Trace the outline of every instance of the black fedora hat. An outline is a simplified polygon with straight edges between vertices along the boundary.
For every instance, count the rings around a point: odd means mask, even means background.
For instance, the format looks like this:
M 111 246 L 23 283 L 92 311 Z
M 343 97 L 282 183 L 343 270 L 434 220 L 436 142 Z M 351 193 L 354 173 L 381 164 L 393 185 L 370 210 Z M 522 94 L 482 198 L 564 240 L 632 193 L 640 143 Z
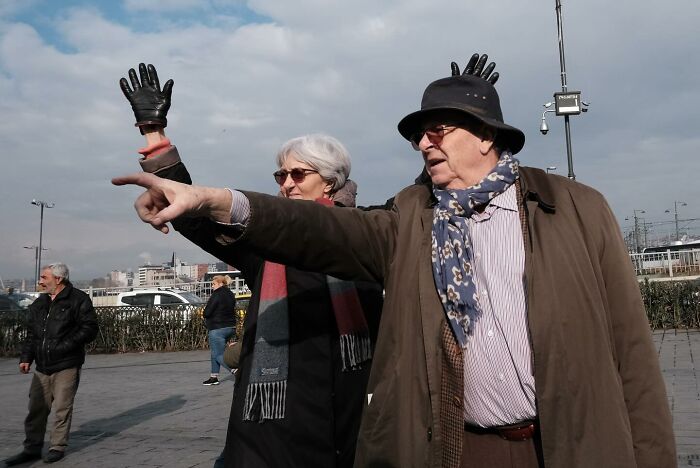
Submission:
M 398 129 L 401 135 L 408 140 L 417 132 L 424 130 L 427 122 L 435 122 L 435 118 L 446 111 L 461 113 L 471 116 L 497 130 L 497 142 L 504 149 L 508 149 L 514 154 L 520 151 L 524 145 L 525 137 L 522 131 L 504 123 L 498 95 L 495 88 L 492 84 L 478 76 L 468 75 L 459 75 L 437 80 L 428 85 L 423 95 L 421 109 L 406 116 L 398 123 Z

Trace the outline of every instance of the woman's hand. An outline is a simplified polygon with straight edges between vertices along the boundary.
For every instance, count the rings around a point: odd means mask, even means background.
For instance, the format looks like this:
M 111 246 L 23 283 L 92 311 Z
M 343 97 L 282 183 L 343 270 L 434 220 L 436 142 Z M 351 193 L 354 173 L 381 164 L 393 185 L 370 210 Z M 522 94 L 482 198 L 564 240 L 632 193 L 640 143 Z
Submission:
M 147 189 L 135 201 L 134 206 L 141 220 L 151 225 L 156 229 L 167 234 L 169 230 L 167 223 L 181 216 L 192 217 L 207 217 L 219 222 L 230 223 L 231 193 L 228 189 L 206 187 L 184 184 L 170 180 L 161 178 L 149 173 L 138 173 L 112 179 L 113 185 L 137 185 Z
M 136 119 L 136 125 L 144 132 L 143 126 L 157 126 L 162 128 L 167 126 L 167 113 L 171 105 L 171 98 L 174 81 L 170 78 L 161 90 L 156 68 L 151 63 L 147 66 L 143 63 L 139 63 L 139 69 L 140 81 L 133 67 L 128 73 L 131 83 L 131 88 L 125 78 L 119 79 L 120 87 L 124 95 L 130 103 Z

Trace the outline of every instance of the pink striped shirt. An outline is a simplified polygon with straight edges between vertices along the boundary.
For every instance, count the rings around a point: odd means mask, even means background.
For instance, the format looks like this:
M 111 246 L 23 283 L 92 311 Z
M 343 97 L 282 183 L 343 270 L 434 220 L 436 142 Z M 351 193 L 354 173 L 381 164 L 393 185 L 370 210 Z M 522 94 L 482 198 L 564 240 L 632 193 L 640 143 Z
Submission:
M 464 350 L 464 418 L 467 423 L 483 427 L 490 427 L 515 423 L 523 420 L 535 418 L 535 385 L 533 373 L 531 347 L 527 323 L 524 268 L 525 255 L 515 185 L 492 200 L 482 213 L 476 213 L 467 220 L 474 255 L 473 270 L 482 313 L 475 323 Z

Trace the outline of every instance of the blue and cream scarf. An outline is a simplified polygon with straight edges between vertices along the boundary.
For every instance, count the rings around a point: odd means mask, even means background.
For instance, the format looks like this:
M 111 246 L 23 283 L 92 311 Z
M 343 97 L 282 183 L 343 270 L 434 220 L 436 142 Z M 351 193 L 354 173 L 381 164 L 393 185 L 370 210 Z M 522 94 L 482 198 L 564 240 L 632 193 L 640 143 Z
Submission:
M 519 161 L 508 152 L 503 152 L 497 164 L 487 176 L 474 186 L 461 190 L 443 190 L 433 187 L 433 193 L 438 202 L 434 212 L 432 232 L 432 259 L 434 280 L 449 324 L 460 346 L 464 348 L 472 325 L 481 312 L 472 273 L 473 263 L 473 255 L 467 220 L 478 207 L 486 205 L 495 197 L 510 187 L 518 177 Z

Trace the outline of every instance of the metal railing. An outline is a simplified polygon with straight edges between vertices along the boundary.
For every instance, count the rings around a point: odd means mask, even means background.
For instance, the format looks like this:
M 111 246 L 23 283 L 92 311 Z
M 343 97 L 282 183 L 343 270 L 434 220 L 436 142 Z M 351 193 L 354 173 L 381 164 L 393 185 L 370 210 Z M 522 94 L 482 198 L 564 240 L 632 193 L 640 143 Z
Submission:
M 700 249 L 677 251 L 668 250 L 664 252 L 652 253 L 629 254 L 637 276 L 650 275 L 666 276 L 670 277 L 700 275 Z
M 95 307 L 98 324 L 98 334 L 95 340 L 86 347 L 87 351 L 105 353 L 143 351 L 166 351 L 207 349 L 207 331 L 204 322 L 202 305 L 186 304 L 171 304 L 145 307 L 131 306 L 121 306 Z M 0 311 L 0 356 L 16 356 L 27 334 L 27 310 L 15 311 Z M 236 328 L 234 340 L 241 338 L 247 303 L 240 303 L 232 313 L 236 318 Z

